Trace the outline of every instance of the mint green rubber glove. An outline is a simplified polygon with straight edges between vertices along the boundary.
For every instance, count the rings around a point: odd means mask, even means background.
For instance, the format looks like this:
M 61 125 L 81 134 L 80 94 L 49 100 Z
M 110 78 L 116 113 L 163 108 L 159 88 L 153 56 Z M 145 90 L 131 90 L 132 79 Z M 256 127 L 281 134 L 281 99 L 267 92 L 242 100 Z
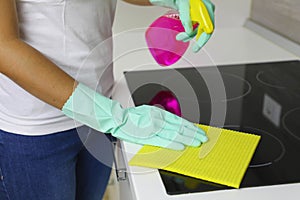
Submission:
M 159 6 L 166 7 L 177 10 L 179 13 L 180 19 L 185 30 L 185 32 L 179 33 L 175 39 L 180 40 L 186 42 L 191 40 L 196 36 L 197 36 L 196 40 L 196 44 L 193 47 L 193 52 L 198 52 L 208 41 L 211 37 L 212 33 L 208 33 L 204 31 L 200 30 L 202 32 L 201 36 L 197 35 L 199 27 L 201 27 L 201 25 L 199 25 L 194 31 L 193 28 L 193 23 L 191 19 L 191 13 L 190 15 L 191 8 L 192 10 L 190 1 L 194 1 L 196 2 L 197 0 L 148 0 L 151 4 Z M 214 26 L 214 15 L 215 7 L 213 3 L 212 4 L 210 0 L 199 0 L 203 2 L 208 12 L 210 19 Z M 203 14 L 199 13 L 201 17 L 204 17 Z
M 212 33 L 207 33 L 204 31 L 202 31 L 202 33 L 199 38 L 196 39 L 196 43 L 193 47 L 193 52 L 198 52 L 208 41 L 211 37 L 212 35 Z M 191 40 L 196 36 L 198 32 L 199 26 L 194 30 L 193 30 L 191 34 L 187 34 L 186 32 L 179 33 L 176 37 L 177 40 L 181 40 L 182 41 L 187 42 Z M 214 19 L 215 21 L 214 14 L 215 8 L 214 4 L 212 4 L 210 0 L 202 0 L 202 1 L 205 5 L 211 20 L 214 26 Z
M 154 106 L 145 105 L 123 109 L 119 103 L 101 95 L 84 85 L 79 83 L 76 88 L 63 107 L 62 112 L 66 115 L 92 128 L 104 133 L 110 133 L 115 137 L 130 142 L 144 145 L 146 144 L 176 150 L 183 150 L 187 146 L 192 146 L 196 147 L 207 141 L 207 138 L 204 131 L 196 126 L 192 123 L 169 112 Z

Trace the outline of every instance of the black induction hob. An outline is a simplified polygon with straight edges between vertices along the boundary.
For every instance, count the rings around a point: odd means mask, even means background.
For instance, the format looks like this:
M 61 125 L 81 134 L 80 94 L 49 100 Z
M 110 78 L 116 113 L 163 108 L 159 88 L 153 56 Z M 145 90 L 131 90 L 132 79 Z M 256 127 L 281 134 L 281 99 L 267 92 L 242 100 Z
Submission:
M 300 66 L 300 61 L 283 61 L 281 62 L 273 62 L 200 67 L 176 68 L 165 68 L 160 70 L 132 71 L 125 72 L 125 77 L 135 105 L 148 104 L 160 91 L 167 91 L 172 93 L 180 103 L 182 117 L 196 123 L 236 130 L 261 135 L 261 140 L 243 179 L 240 188 L 293 183 L 300 183 Z M 166 191 L 169 195 L 196 192 L 204 192 L 232 188 L 166 171 L 159 170 Z

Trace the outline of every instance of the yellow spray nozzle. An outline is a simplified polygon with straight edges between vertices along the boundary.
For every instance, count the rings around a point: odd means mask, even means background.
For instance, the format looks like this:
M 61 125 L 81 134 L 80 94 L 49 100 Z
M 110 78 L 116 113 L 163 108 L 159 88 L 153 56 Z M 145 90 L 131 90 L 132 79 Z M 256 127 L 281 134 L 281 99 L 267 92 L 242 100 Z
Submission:
M 196 38 L 198 39 L 203 31 L 209 34 L 213 32 L 214 28 L 214 26 L 211 20 L 210 16 L 204 3 L 200 0 L 190 0 L 190 12 L 191 20 L 199 24 L 199 26 Z

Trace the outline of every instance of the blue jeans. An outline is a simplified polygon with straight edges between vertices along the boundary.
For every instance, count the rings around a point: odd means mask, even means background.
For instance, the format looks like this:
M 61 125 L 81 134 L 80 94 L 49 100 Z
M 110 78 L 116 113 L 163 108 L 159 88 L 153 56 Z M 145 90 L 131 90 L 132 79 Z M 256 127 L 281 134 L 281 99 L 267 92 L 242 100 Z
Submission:
M 113 151 L 109 136 L 98 132 L 85 126 L 79 128 L 43 136 L 26 136 L 5 132 L 0 130 L 0 200 L 101 200 L 107 185 L 111 170 L 111 166 L 113 161 Z

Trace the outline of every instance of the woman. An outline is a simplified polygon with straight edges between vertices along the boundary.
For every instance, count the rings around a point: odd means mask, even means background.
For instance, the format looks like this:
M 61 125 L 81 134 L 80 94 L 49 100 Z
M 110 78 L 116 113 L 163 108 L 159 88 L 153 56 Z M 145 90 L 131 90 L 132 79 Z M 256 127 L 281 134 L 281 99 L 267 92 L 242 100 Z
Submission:
M 113 101 L 108 98 L 113 84 L 111 29 L 115 12 L 116 0 L 0 0 L 0 115 L 0 200 L 21 200 L 88 200 L 101 199 L 106 187 L 112 162 L 112 153 L 110 140 L 105 133 L 109 133 L 118 138 L 140 144 L 147 144 L 180 150 L 187 146 L 198 146 L 207 140 L 204 132 L 188 121 L 155 107 L 145 106 L 123 109 L 118 102 Z M 187 32 L 182 35 L 181 40 L 187 40 L 193 38 L 194 34 L 192 30 L 188 12 L 190 3 L 186 0 L 168 1 L 127 0 L 138 5 L 159 5 L 178 9 Z M 206 35 L 197 45 L 198 50 L 206 43 L 210 35 Z M 213 18 L 213 5 L 206 0 L 205 4 Z

